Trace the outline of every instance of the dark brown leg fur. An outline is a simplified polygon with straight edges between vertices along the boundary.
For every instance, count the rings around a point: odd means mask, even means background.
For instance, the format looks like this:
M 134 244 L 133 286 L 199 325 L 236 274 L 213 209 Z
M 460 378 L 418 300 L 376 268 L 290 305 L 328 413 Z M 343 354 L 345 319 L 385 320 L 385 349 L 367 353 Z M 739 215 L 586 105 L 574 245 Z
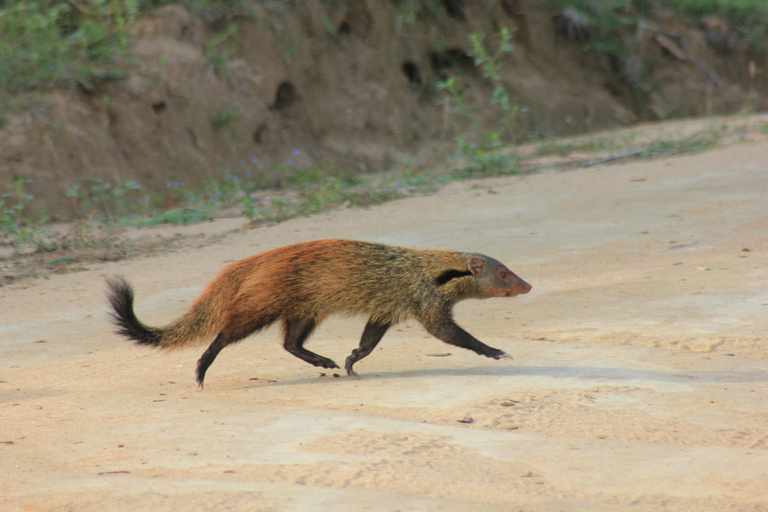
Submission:
M 353 365 L 358 361 L 369 355 L 374 349 L 387 331 L 391 324 L 387 323 L 383 324 L 379 324 L 375 323 L 370 319 L 365 327 L 360 343 L 359 348 L 353 350 L 351 355 L 346 359 L 345 368 L 349 376 L 359 378 L 359 376 L 353 369 Z
M 434 336 L 446 343 L 473 351 L 480 355 L 495 359 L 507 358 L 512 359 L 510 355 L 498 349 L 489 346 L 479 341 L 451 320 L 445 322 L 428 324 L 423 322 L 424 327 Z
M 229 341 L 224 333 L 220 333 L 197 362 L 196 375 L 196 379 L 198 384 L 202 389 L 206 372 L 217 356 L 222 349 L 232 341 Z
M 284 324 L 284 348 L 290 353 L 302 360 L 316 366 L 326 368 L 338 368 L 338 365 L 333 361 L 310 351 L 304 348 L 303 344 L 317 325 L 311 318 L 298 318 L 300 319 L 286 320 Z
M 197 382 L 202 389 L 206 372 L 221 350 L 228 345 L 235 343 L 260 330 L 271 324 L 275 320 L 272 318 L 265 319 L 258 317 L 255 319 L 251 319 L 250 323 L 246 321 L 241 321 L 237 316 L 230 316 L 227 320 L 223 329 L 198 361 L 196 370 Z

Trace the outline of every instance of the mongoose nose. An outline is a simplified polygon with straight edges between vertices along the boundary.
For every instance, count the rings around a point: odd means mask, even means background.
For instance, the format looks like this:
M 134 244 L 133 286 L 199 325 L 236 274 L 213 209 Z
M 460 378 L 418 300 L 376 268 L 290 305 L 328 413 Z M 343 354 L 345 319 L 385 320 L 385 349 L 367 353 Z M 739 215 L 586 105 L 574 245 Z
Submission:
M 522 293 L 525 294 L 529 293 L 532 289 L 532 285 L 525 283 L 524 290 Z

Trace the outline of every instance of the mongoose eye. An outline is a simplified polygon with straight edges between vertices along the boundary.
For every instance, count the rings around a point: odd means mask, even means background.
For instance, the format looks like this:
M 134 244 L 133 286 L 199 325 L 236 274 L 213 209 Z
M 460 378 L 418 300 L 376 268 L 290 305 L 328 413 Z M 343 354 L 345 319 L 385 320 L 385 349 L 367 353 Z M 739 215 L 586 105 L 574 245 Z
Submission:
M 508 276 L 506 272 L 505 271 L 501 271 L 499 274 L 499 275 L 502 280 L 506 280 Z

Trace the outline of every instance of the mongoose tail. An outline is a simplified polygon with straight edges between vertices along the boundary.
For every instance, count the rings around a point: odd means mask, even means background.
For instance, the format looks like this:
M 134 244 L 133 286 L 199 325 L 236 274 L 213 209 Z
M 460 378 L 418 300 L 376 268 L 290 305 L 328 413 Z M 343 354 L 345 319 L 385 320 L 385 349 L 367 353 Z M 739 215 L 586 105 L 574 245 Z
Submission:
M 456 302 L 471 298 L 512 297 L 530 292 L 531 286 L 498 261 L 485 255 L 438 250 L 419 250 L 351 240 L 319 240 L 280 248 L 238 261 L 225 267 L 196 300 L 185 314 L 168 326 L 159 328 L 146 326 L 136 317 L 133 307 L 134 294 L 129 284 L 119 277 L 108 280 L 108 297 L 112 318 L 120 334 L 138 343 L 170 349 L 214 339 L 197 363 L 196 380 L 202 387 L 206 372 L 223 348 L 261 330 L 277 321 L 283 323 L 283 347 L 296 357 L 318 367 L 338 368 L 335 362 L 306 349 L 303 345 L 316 326 L 332 314 L 365 315 L 368 319 L 359 345 L 345 361 L 345 369 L 350 376 L 358 377 L 352 366 L 371 353 L 391 326 L 407 318 L 415 318 L 432 334 L 443 341 L 495 359 L 510 357 L 506 352 L 487 346 L 459 327 L 452 318 L 452 308 Z
M 131 285 L 122 276 L 116 276 L 107 280 L 108 292 L 108 301 L 112 311 L 109 315 L 118 328 L 116 333 L 124 336 L 139 344 L 155 346 L 159 346 L 162 336 L 161 330 L 147 326 L 138 319 L 134 312 L 134 300 L 135 294 Z

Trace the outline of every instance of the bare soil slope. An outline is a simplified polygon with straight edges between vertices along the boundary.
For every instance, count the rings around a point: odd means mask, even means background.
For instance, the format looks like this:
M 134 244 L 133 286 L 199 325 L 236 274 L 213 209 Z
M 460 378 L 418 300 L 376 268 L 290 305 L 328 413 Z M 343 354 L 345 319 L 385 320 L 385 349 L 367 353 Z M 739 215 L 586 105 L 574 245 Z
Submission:
M 448 510 L 763 511 L 768 509 L 768 201 L 768 142 L 738 145 L 692 157 L 451 185 L 434 196 L 400 201 L 365 210 L 346 210 L 241 232 L 207 248 L 93 266 L 91 270 L 0 289 L 0 509 L 29 511 L 272 510 Z M 312 368 L 283 351 L 274 329 L 223 351 L 209 372 L 204 392 L 195 387 L 193 369 L 203 347 L 164 354 L 131 345 L 111 333 L 103 297 L 105 275 L 125 274 L 138 288 L 138 314 L 150 324 L 164 324 L 180 313 L 224 263 L 284 244 L 325 237 L 345 237 L 412 246 L 479 251 L 499 258 L 535 286 L 527 297 L 460 303 L 456 319 L 481 339 L 516 356 L 514 361 L 492 361 L 438 342 L 413 323 L 401 325 L 386 336 L 378 350 L 356 366 L 362 381 Z M 364 319 L 332 320 L 324 324 L 309 342 L 311 349 L 340 361 L 356 346 Z M 198 229 L 228 229 L 242 221 L 231 221 Z

